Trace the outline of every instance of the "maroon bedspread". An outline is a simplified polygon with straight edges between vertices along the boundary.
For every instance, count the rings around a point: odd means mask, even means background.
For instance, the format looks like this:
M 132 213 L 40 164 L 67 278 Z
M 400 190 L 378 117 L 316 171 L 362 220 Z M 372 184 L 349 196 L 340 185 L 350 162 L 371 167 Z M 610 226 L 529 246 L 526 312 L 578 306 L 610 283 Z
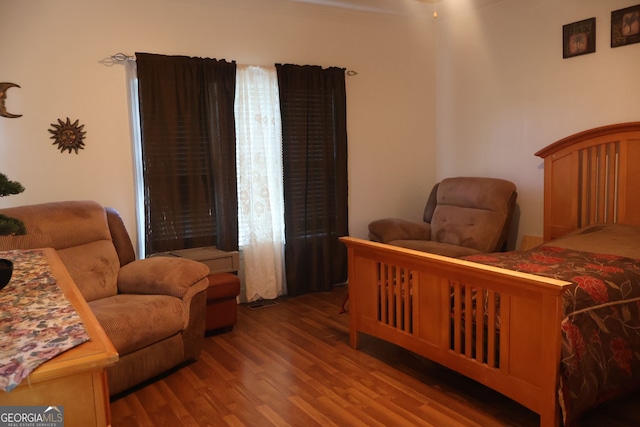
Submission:
M 602 402 L 640 386 L 640 260 L 572 250 L 549 246 L 542 246 L 530 251 L 469 256 L 467 260 L 499 267 L 568 281 L 572 283 L 564 295 L 563 304 L 565 317 L 562 322 L 561 379 L 559 398 L 566 426 L 572 425 L 582 413 Z

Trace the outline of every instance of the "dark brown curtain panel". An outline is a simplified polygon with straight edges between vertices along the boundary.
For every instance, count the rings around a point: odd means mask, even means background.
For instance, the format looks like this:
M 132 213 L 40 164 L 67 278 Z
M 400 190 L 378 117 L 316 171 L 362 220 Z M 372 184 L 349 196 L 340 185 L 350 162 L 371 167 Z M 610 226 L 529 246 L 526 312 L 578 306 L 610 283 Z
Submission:
M 312 291 L 329 291 L 333 285 L 344 282 L 347 276 L 347 251 L 338 238 L 348 234 L 346 101 L 344 69 L 336 68 L 323 69 L 317 66 L 277 65 L 282 121 L 282 138 L 285 216 L 285 263 L 288 294 L 293 296 Z
M 222 60 L 136 53 L 141 130 L 145 209 L 145 244 L 147 254 L 178 249 L 213 245 L 225 250 L 237 250 L 237 204 L 234 109 L 236 63 Z

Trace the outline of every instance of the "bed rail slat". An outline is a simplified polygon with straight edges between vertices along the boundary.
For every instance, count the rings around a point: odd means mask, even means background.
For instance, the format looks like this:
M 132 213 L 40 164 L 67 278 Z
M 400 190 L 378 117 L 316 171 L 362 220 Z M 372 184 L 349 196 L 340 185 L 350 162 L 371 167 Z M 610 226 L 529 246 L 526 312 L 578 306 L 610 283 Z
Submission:
M 453 286 L 454 288 L 453 293 L 454 297 L 453 306 L 453 337 L 454 341 L 453 350 L 457 353 L 461 353 L 462 349 L 462 285 L 458 282 L 454 282 Z
M 410 333 L 413 333 L 413 322 L 412 315 L 413 311 L 412 307 L 413 303 L 413 276 L 412 272 L 406 272 L 407 279 L 404 285 L 404 297 L 403 299 L 404 305 L 403 309 L 404 313 L 404 330 Z
M 507 296 L 500 299 L 500 330 L 498 347 L 500 350 L 499 358 L 500 362 L 498 367 L 505 375 L 509 375 L 510 347 L 510 322 L 511 312 L 510 297 Z
M 468 286 L 464 286 L 464 295 L 465 299 L 464 312 L 464 323 L 465 355 L 469 358 L 473 358 L 473 345 L 472 334 L 474 318 L 474 313 L 472 295 L 473 290 Z
M 487 296 L 487 364 L 492 367 L 496 366 L 497 359 L 495 350 L 496 346 L 496 302 L 497 294 L 493 290 L 489 290 Z
M 485 310 L 485 292 L 483 289 L 475 288 L 477 302 L 476 303 L 477 307 L 475 310 L 476 315 L 474 320 L 475 328 L 474 332 L 475 338 L 475 350 L 476 360 L 484 362 L 486 353 L 485 348 L 485 336 L 484 332 L 486 327 L 485 322 L 486 317 Z

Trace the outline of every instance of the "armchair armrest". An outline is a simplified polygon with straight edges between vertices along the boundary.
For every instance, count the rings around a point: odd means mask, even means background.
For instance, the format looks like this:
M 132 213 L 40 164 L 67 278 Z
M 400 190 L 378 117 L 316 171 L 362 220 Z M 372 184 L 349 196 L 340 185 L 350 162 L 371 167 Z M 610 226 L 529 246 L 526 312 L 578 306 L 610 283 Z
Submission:
M 205 293 L 209 283 L 207 279 L 209 268 L 204 264 L 184 258 L 156 257 L 132 261 L 121 268 L 118 277 L 118 292 L 124 293 L 173 296 L 181 299 L 184 307 L 183 318 L 183 330 L 188 328 L 192 318 L 204 317 L 206 298 Z M 192 314 L 192 301 L 200 301 L 198 308 L 199 314 Z M 204 293 L 202 298 L 193 298 L 200 293 Z M 204 321 L 202 321 L 202 329 L 204 329 Z
M 391 218 L 386 218 L 371 222 L 368 227 L 369 229 L 369 238 L 374 241 L 385 243 L 395 240 L 431 240 L 431 228 L 430 224 L 423 222 L 415 222 L 401 219 Z
M 155 257 L 133 261 L 121 267 L 118 277 L 118 291 L 122 293 L 143 294 L 156 294 L 173 296 L 182 299 L 188 294 L 192 295 L 207 288 L 209 283 L 205 279 L 209 273 L 209 268 L 204 264 L 184 258 Z

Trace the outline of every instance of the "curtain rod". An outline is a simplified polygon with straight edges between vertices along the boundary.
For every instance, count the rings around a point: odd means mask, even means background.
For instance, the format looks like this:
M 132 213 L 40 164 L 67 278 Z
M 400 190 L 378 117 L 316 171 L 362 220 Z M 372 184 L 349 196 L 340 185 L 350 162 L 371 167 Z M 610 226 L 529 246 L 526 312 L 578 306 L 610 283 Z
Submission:
M 127 55 L 123 53 L 117 53 L 113 55 L 112 54 L 111 59 L 118 62 L 131 61 L 135 60 L 135 56 L 133 56 Z M 354 76 L 358 74 L 356 71 L 352 70 L 346 70 L 346 75 L 350 76 Z

